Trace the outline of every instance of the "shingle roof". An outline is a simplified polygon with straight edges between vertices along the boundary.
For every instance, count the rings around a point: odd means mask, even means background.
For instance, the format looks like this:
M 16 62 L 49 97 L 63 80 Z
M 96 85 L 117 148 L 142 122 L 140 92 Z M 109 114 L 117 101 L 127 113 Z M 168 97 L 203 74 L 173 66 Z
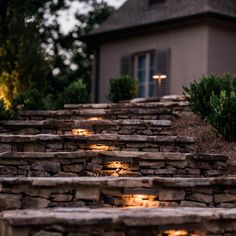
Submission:
M 236 18 L 236 0 L 168 0 L 162 1 L 158 4 L 151 6 L 149 4 L 149 0 L 129 0 L 110 17 L 98 28 L 92 31 L 89 35 L 93 35 L 126 29 L 139 26 L 144 26 L 150 24 L 157 23 L 157 24 L 165 21 L 197 15 L 207 13 L 213 13 L 225 16 Z

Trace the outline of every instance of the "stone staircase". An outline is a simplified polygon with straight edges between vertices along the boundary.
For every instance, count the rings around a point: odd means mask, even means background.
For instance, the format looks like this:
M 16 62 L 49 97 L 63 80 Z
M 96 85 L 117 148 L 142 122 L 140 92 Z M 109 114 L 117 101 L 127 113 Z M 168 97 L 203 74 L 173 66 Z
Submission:
M 89 235 L 104 236 L 137 236 L 141 235 L 154 236 L 225 236 L 236 235 L 236 177 L 229 175 L 229 169 L 233 169 L 228 157 L 223 155 L 196 153 L 197 138 L 191 137 L 181 137 L 175 134 L 171 127 L 175 116 L 184 111 L 189 111 L 188 102 L 182 101 L 171 101 L 136 103 L 106 104 L 66 105 L 64 110 L 56 111 L 25 111 L 21 113 L 21 119 L 17 121 L 0 121 L 0 236 L 85 236 Z

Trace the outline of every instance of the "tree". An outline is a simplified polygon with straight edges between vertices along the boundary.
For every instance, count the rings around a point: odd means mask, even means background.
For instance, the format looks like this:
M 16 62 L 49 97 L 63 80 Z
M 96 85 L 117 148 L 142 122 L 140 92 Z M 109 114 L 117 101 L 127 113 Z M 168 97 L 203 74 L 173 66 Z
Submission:
M 6 102 L 8 106 L 19 93 L 23 91 L 27 91 L 36 86 L 40 90 L 46 86 L 46 79 L 49 72 L 49 67 L 46 62 L 44 52 L 41 47 L 41 41 L 39 32 L 41 21 L 40 14 L 37 14 L 39 9 L 45 1 L 34 0 L 36 1 L 27 0 L 23 1 L 19 0 L 1 0 L 0 4 L 4 7 L 1 9 L 0 28 L 1 35 L 0 42 L 0 92 L 1 96 Z
M 62 106 L 64 101 L 63 97 L 63 93 L 71 88 L 72 83 L 77 85 L 85 83 L 89 89 L 91 76 L 92 54 L 92 49 L 85 44 L 79 41 L 79 38 L 91 30 L 106 19 L 111 13 L 113 9 L 107 5 L 104 1 L 92 0 L 87 1 L 80 0 L 89 10 L 84 13 L 79 12 L 75 15 L 78 22 L 72 31 L 65 35 L 60 29 L 59 19 L 60 11 L 67 9 L 72 1 L 62 0 L 0 0 L 0 98 L 3 98 L 8 106 L 15 100 L 23 102 L 27 99 L 27 93 L 32 95 L 31 90 L 36 92 L 37 96 L 41 93 L 41 98 L 44 102 L 46 108 L 58 108 Z M 16 99 L 19 94 L 21 99 Z M 22 93 L 26 94 L 22 97 Z

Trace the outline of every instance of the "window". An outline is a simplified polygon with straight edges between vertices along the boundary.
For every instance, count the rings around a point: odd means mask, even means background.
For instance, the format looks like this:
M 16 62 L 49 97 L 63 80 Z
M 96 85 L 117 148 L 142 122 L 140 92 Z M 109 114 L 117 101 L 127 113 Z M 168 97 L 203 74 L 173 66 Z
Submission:
M 170 49 L 159 49 L 157 50 L 152 50 L 145 52 L 126 55 L 121 58 L 121 75 L 125 76 L 126 75 L 133 77 L 138 80 L 139 84 L 139 97 L 143 98 L 167 95 L 169 94 L 170 77 L 169 73 L 170 61 Z M 161 94 L 157 94 L 157 81 L 153 79 L 153 75 L 157 74 L 162 75 L 166 75 L 167 78 L 161 81 L 161 86 L 160 90 L 159 90 Z
M 135 56 L 135 77 L 139 82 L 139 97 L 152 97 L 157 95 L 157 92 L 156 81 L 152 79 L 152 77 L 155 73 L 156 72 L 155 61 L 155 53 L 153 52 L 147 52 L 149 53 L 139 54 Z

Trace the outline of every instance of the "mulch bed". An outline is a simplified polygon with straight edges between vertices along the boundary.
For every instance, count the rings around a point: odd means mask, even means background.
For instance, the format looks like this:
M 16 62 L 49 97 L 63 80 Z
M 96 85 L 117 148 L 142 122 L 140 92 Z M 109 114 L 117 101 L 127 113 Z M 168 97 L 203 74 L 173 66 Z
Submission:
M 222 138 L 218 136 L 216 132 L 212 126 L 202 119 L 197 115 L 191 112 L 184 112 L 179 114 L 176 118 L 173 123 L 173 131 L 175 135 L 195 137 L 199 139 L 197 150 L 198 153 L 224 154 L 229 156 L 231 160 L 236 160 L 236 142 L 228 142 Z

